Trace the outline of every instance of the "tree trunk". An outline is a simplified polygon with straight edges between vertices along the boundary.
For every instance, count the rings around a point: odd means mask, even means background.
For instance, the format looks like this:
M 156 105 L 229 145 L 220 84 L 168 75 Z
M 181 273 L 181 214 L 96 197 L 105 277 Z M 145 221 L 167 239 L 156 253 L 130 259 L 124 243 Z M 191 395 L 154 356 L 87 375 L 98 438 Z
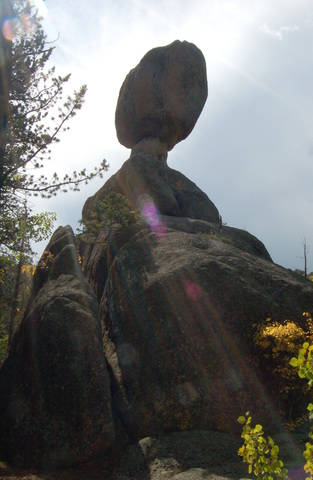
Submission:
M 20 290 L 21 280 L 21 276 L 23 264 L 23 255 L 21 255 L 17 265 L 15 284 L 12 305 L 10 319 L 8 335 L 8 349 L 10 349 L 14 333 L 14 327 L 15 319 L 17 315 L 18 311 L 18 299 Z

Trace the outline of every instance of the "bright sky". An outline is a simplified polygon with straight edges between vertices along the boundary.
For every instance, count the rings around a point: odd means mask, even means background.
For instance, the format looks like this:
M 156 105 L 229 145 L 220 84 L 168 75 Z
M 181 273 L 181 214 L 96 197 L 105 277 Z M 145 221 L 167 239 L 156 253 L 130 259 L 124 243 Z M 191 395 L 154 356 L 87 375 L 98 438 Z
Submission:
M 130 151 L 118 143 L 114 122 L 115 109 L 120 87 L 129 70 L 137 65 L 145 53 L 152 48 L 168 44 L 177 39 L 192 42 L 201 49 L 206 59 L 210 95 L 192 134 L 169 153 L 168 164 L 195 182 L 212 200 L 229 226 L 245 229 L 257 237 L 264 243 L 275 262 L 289 268 L 304 268 L 302 240 L 303 235 L 311 249 L 308 257 L 309 271 L 313 270 L 313 11 L 312 0 L 133 0 L 46 0 L 44 4 L 37 0 L 42 9 L 45 30 L 51 40 L 59 37 L 52 60 L 59 74 L 72 73 L 71 84 L 72 91 L 86 82 L 88 89 L 85 106 L 72 122 L 71 128 L 52 152 L 51 170 L 61 174 L 86 167 L 92 170 L 104 157 L 111 166 L 104 179 L 94 181 L 78 193 L 60 194 L 56 199 L 40 202 L 41 210 L 57 211 L 59 225 L 71 224 L 75 230 L 85 199 L 97 191 L 107 178 L 113 175 L 129 157 Z

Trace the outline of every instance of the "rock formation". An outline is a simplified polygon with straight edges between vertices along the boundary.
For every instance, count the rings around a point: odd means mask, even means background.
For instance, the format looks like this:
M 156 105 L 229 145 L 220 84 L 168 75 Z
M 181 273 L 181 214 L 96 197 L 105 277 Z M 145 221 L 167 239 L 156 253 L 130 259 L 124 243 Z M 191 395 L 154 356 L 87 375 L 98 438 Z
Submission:
M 59 466 L 85 461 L 109 449 L 114 444 L 114 430 L 112 413 L 109 375 L 103 355 L 98 303 L 92 290 L 84 278 L 78 260 L 73 233 L 70 227 L 58 229 L 53 236 L 40 261 L 35 274 L 32 297 L 18 333 L 15 337 L 10 354 L 1 371 L 0 382 L 0 452 L 5 458 L 18 464 L 45 467 Z
M 88 218 L 98 202 L 113 191 L 123 194 L 141 214 L 136 224 L 121 228 L 103 229 L 94 243 L 79 243 L 82 270 L 79 263 L 71 227 L 60 227 L 53 236 L 37 267 L 31 299 L 20 328 L 15 337 L 11 351 L 0 373 L 0 455 L 15 463 L 51 467 L 87 460 L 139 441 L 138 445 L 127 450 L 125 460 L 140 450 L 145 470 L 154 459 L 150 446 L 160 444 L 151 437 L 171 434 L 165 442 L 175 439 L 201 438 L 223 438 L 217 431 L 238 432 L 237 417 L 249 410 L 259 422 L 279 430 L 285 420 L 285 405 L 272 372 L 271 360 L 263 356 L 253 340 L 257 329 L 266 323 L 268 317 L 282 325 L 287 317 L 305 330 L 303 311 L 312 311 L 313 283 L 273 263 L 263 243 L 247 232 L 222 225 L 218 210 L 205 193 L 183 175 L 159 160 L 192 130 L 206 97 L 205 63 L 199 50 L 186 42 L 175 42 L 169 46 L 149 52 L 127 78 L 122 88 L 117 109 L 117 133 L 123 144 L 133 149 L 131 157 L 84 206 L 83 215 Z M 294 384 L 293 415 L 299 415 L 307 400 Z M 201 469 L 196 473 L 202 476 L 204 465 L 200 461 L 190 467 Z M 150 478 L 146 471 L 138 480 Z
M 99 201 L 112 191 L 123 194 L 128 200 L 132 208 L 142 210 L 146 201 L 152 201 L 159 214 L 177 217 L 185 217 L 214 222 L 219 222 L 219 212 L 213 203 L 204 192 L 199 189 L 195 184 L 178 171 L 172 169 L 165 163 L 157 161 L 153 155 L 143 155 L 137 154 L 126 161 L 120 170 L 107 181 L 104 185 L 94 196 L 87 199 L 83 209 L 83 216 L 88 217 L 90 211 L 94 210 L 95 202 Z
M 311 283 L 273 264 L 261 243 L 247 233 L 246 244 L 250 253 L 230 229 L 225 231 L 225 237 L 220 238 L 212 223 L 159 217 L 163 227 L 161 231 L 149 227 L 140 229 L 129 238 L 125 232 L 125 245 L 113 235 L 104 250 L 98 244 L 85 257 L 86 276 L 97 292 L 100 304 L 104 338 L 104 350 L 113 381 L 113 405 L 128 434 L 133 441 L 144 437 L 182 429 L 235 430 L 237 417 L 247 409 L 266 425 L 277 424 L 281 407 L 278 392 L 273 396 L 275 388 L 270 378 L 264 379 L 262 372 L 265 364 L 256 365 L 253 343 L 255 325 L 265 323 L 267 316 L 282 323 L 286 317 L 302 322 L 302 312 L 311 309 L 313 288 Z M 104 267 L 102 288 L 97 282 L 99 268 L 109 257 L 112 262 Z
M 146 54 L 138 65 L 127 76 L 121 88 L 117 104 L 115 121 L 117 134 L 120 143 L 128 148 L 132 148 L 132 155 L 140 153 L 147 154 L 152 154 L 162 160 L 166 160 L 168 152 L 179 142 L 187 137 L 193 129 L 206 101 L 208 92 L 205 60 L 201 51 L 192 43 L 176 41 L 169 45 L 153 49 Z

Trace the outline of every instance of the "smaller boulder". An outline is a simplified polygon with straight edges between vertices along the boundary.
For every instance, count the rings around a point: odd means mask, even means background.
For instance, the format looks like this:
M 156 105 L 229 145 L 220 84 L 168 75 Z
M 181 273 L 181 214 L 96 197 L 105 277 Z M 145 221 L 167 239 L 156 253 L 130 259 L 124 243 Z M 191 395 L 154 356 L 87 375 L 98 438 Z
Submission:
M 146 154 L 154 154 L 158 159 L 166 161 L 167 153 L 179 142 L 185 139 L 193 129 L 206 101 L 208 93 L 205 59 L 201 51 L 193 44 L 185 41 L 181 42 L 177 40 L 169 45 L 152 49 L 145 55 L 137 66 L 129 72 L 120 90 L 116 111 L 115 121 L 118 141 L 127 148 L 132 148 L 132 155 L 140 153 Z

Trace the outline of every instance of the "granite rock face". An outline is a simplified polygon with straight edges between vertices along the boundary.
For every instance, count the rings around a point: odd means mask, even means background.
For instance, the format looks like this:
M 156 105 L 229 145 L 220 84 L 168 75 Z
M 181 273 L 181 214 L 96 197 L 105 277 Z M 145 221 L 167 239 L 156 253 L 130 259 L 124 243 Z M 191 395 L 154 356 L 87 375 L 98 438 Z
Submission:
M 150 228 L 139 231 L 118 250 L 110 267 L 106 269 L 107 276 L 100 303 L 104 337 L 104 350 L 112 374 L 113 404 L 130 438 L 135 441 L 146 436 L 187 429 L 223 430 L 235 432 L 238 428 L 237 417 L 248 410 L 256 420 L 271 429 L 283 422 L 284 405 L 273 376 L 269 374 L 271 360 L 266 361 L 253 345 L 257 325 L 265 325 L 268 317 L 282 324 L 287 317 L 305 328 L 302 312 L 312 310 L 313 283 L 274 264 L 266 256 L 245 251 L 238 236 L 237 245 L 228 237 L 214 233 L 206 235 L 204 228 L 196 233 L 169 228 L 164 218 L 162 235 Z M 305 409 L 308 398 L 299 397 L 294 406 Z M 181 219 L 181 223 L 187 223 L 188 219 Z
M 95 202 L 103 199 L 106 195 L 112 191 L 123 194 L 128 200 L 133 209 L 137 209 L 141 210 L 144 203 L 150 201 L 157 210 L 159 215 L 165 215 L 177 217 L 185 217 L 219 223 L 219 213 L 217 208 L 204 192 L 191 181 L 181 173 L 169 167 L 166 163 L 155 161 L 154 155 L 145 155 L 139 154 L 132 157 L 124 163 L 120 170 L 107 181 L 104 185 L 94 196 L 87 199 L 83 209 L 83 216 L 88 217 L 90 211 L 94 209 Z
M 185 139 L 193 129 L 206 101 L 208 93 L 205 60 L 201 51 L 193 44 L 185 41 L 181 42 L 177 40 L 169 45 L 152 49 L 145 55 L 137 66 L 129 72 L 121 88 L 117 104 L 115 121 L 118 139 L 122 145 L 132 149 L 132 155 L 140 153 L 155 155 L 158 159 L 166 161 L 167 153 L 179 142 Z
M 51 468 L 86 461 L 106 452 L 114 442 L 114 431 L 111 404 L 110 379 L 103 353 L 98 303 L 91 288 L 83 277 L 78 260 L 73 232 L 70 227 L 60 227 L 53 236 L 39 263 L 35 274 L 33 295 L 20 328 L 14 339 L 10 354 L 0 371 L 0 454 L 16 464 Z

